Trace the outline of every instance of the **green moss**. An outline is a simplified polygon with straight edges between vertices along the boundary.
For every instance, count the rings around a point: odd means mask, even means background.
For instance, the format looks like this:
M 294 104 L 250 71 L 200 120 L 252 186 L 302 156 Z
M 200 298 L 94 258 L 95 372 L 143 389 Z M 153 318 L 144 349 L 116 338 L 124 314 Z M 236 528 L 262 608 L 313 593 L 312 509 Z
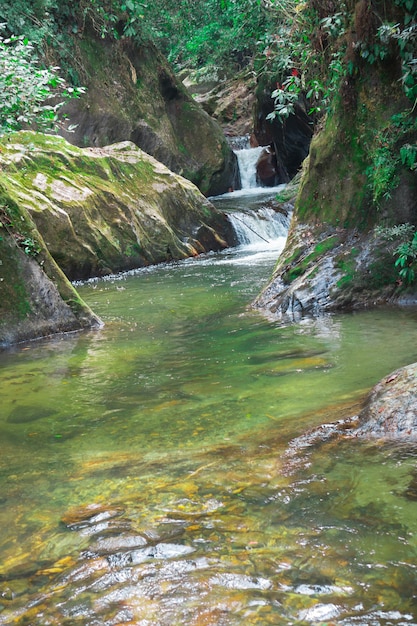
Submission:
M 398 272 L 393 263 L 391 255 L 385 254 L 384 252 L 380 252 L 369 266 L 369 271 L 368 286 L 377 289 L 392 285 L 391 286 L 395 285 L 398 280 Z
M 356 248 L 352 248 L 348 255 L 344 254 L 338 258 L 336 258 L 336 262 L 335 264 L 344 274 L 337 283 L 337 287 L 341 288 L 345 287 L 352 282 L 355 276 L 356 264 L 355 260 L 359 252 Z
M 131 244 L 126 247 L 125 254 L 129 257 L 136 257 L 141 255 L 142 253 L 142 249 L 138 242 L 136 242 Z
M 378 221 L 378 213 L 383 203 L 385 208 L 386 202 L 399 183 L 405 165 L 401 163 L 400 150 L 405 143 L 413 143 L 412 138 L 416 131 L 416 117 L 404 111 L 409 106 L 393 77 L 389 80 L 375 68 L 369 68 L 369 74 L 355 83 L 355 93 L 357 100 L 355 111 L 345 109 L 342 100 L 328 116 L 325 128 L 314 138 L 296 207 L 299 217 L 306 222 L 319 221 L 348 228 L 353 227 L 366 231 Z
M 311 264 L 327 252 L 337 246 L 339 242 L 339 238 L 335 235 L 327 238 L 316 244 L 314 250 L 293 267 L 284 273 L 282 278 L 288 285 L 298 277 L 306 272 Z M 293 263 L 297 262 L 300 256 L 300 250 L 296 250 L 291 257 Z

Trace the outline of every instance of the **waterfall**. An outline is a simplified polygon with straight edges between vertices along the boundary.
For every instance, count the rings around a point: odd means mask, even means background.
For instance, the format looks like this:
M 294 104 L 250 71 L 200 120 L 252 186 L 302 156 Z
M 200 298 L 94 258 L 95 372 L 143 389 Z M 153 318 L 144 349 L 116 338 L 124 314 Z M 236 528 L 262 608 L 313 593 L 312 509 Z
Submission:
M 264 147 L 249 148 L 249 137 L 234 138 L 233 148 L 238 162 L 242 188 L 210 199 L 217 207 L 225 213 L 233 229 L 237 245 L 248 247 L 254 251 L 265 250 L 277 250 L 281 251 L 286 240 L 291 216 L 284 212 L 279 211 L 276 199 L 277 194 L 284 188 L 285 184 L 274 187 L 259 187 L 256 178 L 256 164 Z
M 241 181 L 242 190 L 245 189 L 252 189 L 258 187 L 256 176 L 256 164 L 260 155 L 265 148 L 261 146 L 256 148 L 248 148 L 237 150 L 235 152 L 237 158 Z
M 264 247 L 284 238 L 286 238 L 289 226 L 290 215 L 279 212 L 270 207 L 263 207 L 257 210 L 244 210 L 228 212 L 228 218 L 234 230 L 239 245 L 252 245 L 258 247 Z

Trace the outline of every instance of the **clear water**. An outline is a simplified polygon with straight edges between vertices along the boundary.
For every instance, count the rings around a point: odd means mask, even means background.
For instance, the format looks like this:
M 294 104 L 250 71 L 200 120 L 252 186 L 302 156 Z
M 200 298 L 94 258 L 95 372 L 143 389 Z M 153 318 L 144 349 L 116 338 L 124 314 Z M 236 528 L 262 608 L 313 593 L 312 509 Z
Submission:
M 303 448 L 289 444 L 313 426 L 355 413 L 368 389 L 389 371 L 417 360 L 417 312 L 412 310 L 376 310 L 283 327 L 265 320 L 247 306 L 268 278 L 282 240 L 274 246 L 255 245 L 80 286 L 80 293 L 107 324 L 102 330 L 31 343 L 0 355 L 1 432 L 0 483 L 0 625 L 193 625 L 403 625 L 417 624 L 417 493 L 416 448 L 344 440 Z

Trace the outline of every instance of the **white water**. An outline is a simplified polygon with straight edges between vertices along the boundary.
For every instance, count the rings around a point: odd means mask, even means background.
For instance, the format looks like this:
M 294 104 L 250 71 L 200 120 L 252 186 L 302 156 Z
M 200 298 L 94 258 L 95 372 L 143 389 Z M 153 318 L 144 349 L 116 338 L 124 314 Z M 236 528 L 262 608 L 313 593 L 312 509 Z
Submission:
M 289 217 L 277 212 L 272 208 L 266 207 L 262 207 L 257 210 L 234 211 L 228 214 L 229 220 L 232 224 L 240 245 L 252 245 L 263 248 L 272 244 L 275 240 L 279 239 L 286 238 L 289 224 Z
M 256 164 L 260 155 L 264 149 L 261 145 L 260 147 L 243 149 L 235 151 L 238 163 L 241 181 L 242 190 L 258 188 L 256 177 Z
M 211 199 L 220 209 L 226 212 L 240 246 L 244 246 L 250 255 L 269 255 L 274 254 L 276 258 L 284 247 L 291 217 L 276 211 L 275 197 L 286 186 L 282 184 L 276 187 L 259 187 L 256 180 L 256 163 L 264 147 L 247 148 L 234 151 L 237 157 L 241 179 L 242 189 L 224 194 Z

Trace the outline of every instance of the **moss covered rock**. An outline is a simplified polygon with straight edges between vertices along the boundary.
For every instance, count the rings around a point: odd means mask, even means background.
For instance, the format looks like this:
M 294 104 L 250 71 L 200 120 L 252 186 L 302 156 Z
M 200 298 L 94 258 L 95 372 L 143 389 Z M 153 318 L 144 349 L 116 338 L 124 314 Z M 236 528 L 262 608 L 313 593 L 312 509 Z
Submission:
M 40 233 L 51 255 L 70 280 L 83 279 L 169 260 L 185 258 L 212 249 L 219 249 L 227 245 L 228 225 L 226 218 L 211 205 L 191 182 L 173 173 L 160 163 L 129 142 L 124 142 L 104 148 L 79 148 L 69 144 L 66 139 L 22 131 L 2 143 L 0 182 L 0 201 L 16 224 L 22 210 L 27 211 Z
M 62 134 L 71 142 L 82 147 L 92 146 L 99 147 L 126 140 L 130 140 L 175 172 L 180 174 L 195 183 L 205 195 L 214 195 L 226 192 L 230 186 L 235 186 L 236 166 L 235 156 L 229 147 L 219 126 L 190 95 L 182 83 L 174 74 L 164 57 L 150 44 L 139 46 L 128 39 L 113 41 L 100 39 L 84 31 L 83 38 L 74 40 L 74 59 L 79 81 L 87 87 L 87 93 L 79 100 L 73 100 L 67 105 L 66 112 L 69 116 L 71 125 L 76 125 L 75 132 Z
M 271 316 L 292 320 L 307 315 L 318 315 L 327 311 L 350 310 L 387 302 L 417 303 L 417 287 L 403 282 L 395 266 L 394 245 L 389 245 L 377 228 L 390 229 L 403 223 L 417 228 L 417 112 L 401 89 L 401 61 L 393 52 L 381 61 L 372 64 L 356 59 L 356 71 L 342 80 L 333 108 L 321 130 L 313 140 L 309 156 L 304 163 L 303 174 L 287 244 L 270 283 L 254 304 Z M 354 30 L 345 37 L 357 37 Z M 348 50 L 358 51 L 358 46 L 352 45 Z
M 29 217 L 23 212 L 17 216 L 20 222 L 19 228 L 26 230 L 25 238 L 19 237 L 15 228 L 2 216 L 2 225 L 0 232 L 0 349 L 15 343 L 53 334 L 100 326 L 101 322 L 81 299 L 49 254 Z

